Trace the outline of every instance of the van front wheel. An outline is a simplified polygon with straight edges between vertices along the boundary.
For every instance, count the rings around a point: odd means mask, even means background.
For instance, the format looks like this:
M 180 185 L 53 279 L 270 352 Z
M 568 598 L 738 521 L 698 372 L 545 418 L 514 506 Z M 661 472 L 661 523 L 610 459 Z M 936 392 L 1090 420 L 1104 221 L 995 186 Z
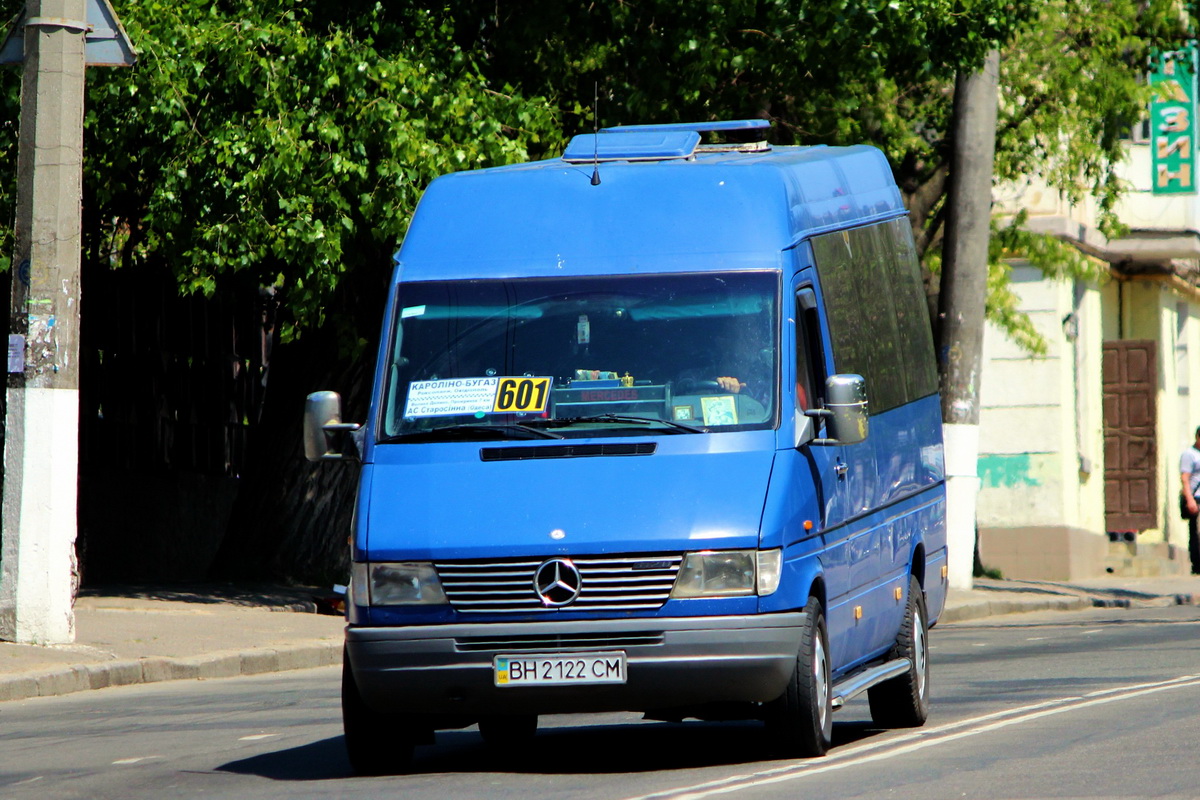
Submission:
M 832 691 L 827 632 L 821 604 L 817 598 L 811 596 L 805 608 L 806 627 L 802 634 L 794 672 L 785 693 L 767 707 L 767 725 L 787 754 L 803 757 L 815 757 L 825 755 L 831 743 L 832 727 Z
M 405 771 L 411 764 L 416 737 L 400 723 L 400 719 L 384 715 L 370 708 L 362 699 L 353 676 L 348 655 L 344 653 L 341 694 L 343 718 L 344 739 L 348 757 L 355 772 L 362 775 L 392 774 Z
M 872 717 L 876 724 L 886 727 L 917 727 L 923 725 L 927 719 L 930 707 L 929 690 L 928 629 L 922 589 L 916 578 L 910 576 L 908 599 L 902 626 L 889 658 L 908 658 L 911 668 L 904 674 L 868 689 L 868 697 Z

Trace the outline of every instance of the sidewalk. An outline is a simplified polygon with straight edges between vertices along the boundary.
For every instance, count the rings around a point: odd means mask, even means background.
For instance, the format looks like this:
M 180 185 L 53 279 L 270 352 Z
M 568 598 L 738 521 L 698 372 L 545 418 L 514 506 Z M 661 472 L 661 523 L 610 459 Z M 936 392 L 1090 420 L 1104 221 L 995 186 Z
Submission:
M 976 579 L 972 590 L 950 590 L 941 621 L 947 623 L 970 621 L 992 616 L 1035 611 L 1074 610 L 1093 607 L 1128 608 L 1137 607 L 1160 607 L 1176 605 L 1200 605 L 1200 574 L 1144 578 L 1098 577 L 1071 583 L 1041 581 Z
M 276 587 L 244 588 L 207 585 L 192 587 L 113 587 L 82 590 L 75 603 L 76 642 L 69 645 L 41 646 L 0 643 L 0 701 L 70 693 L 86 689 L 169 680 L 218 678 L 340 664 L 344 621 L 332 606 L 330 592 Z
M 0 643 L 0 701 L 65 694 L 83 690 L 167 680 L 220 678 L 339 664 L 341 660 L 343 620 L 334 606 L 331 592 L 277 587 L 238 588 L 223 586 L 188 587 L 114 587 L 83 590 L 75 603 L 76 642 L 70 645 L 37 646 Z M 978 579 L 972 590 L 951 590 L 940 622 L 947 624 L 1022 612 L 1108 607 L 1200 605 L 1200 575 L 1163 578 L 1099 578 L 1072 584 Z

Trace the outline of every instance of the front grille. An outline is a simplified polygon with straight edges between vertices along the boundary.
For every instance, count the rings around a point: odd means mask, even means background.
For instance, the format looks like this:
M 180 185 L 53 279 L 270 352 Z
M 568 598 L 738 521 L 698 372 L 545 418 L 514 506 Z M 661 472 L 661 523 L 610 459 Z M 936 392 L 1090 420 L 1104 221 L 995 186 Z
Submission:
M 561 609 L 565 611 L 614 611 L 658 609 L 668 598 L 682 559 L 680 554 L 648 554 L 631 556 L 600 556 L 574 557 L 570 559 L 579 571 L 581 579 L 579 597 Z M 560 610 L 543 604 L 534 587 L 535 573 L 546 558 L 502 560 L 439 562 L 434 564 L 447 597 L 456 611 L 472 613 L 499 613 L 553 611 Z
M 630 647 L 661 645 L 666 638 L 662 631 L 645 631 L 614 634 L 602 633 L 525 635 L 513 636 L 491 636 L 463 637 L 455 640 L 456 649 L 460 651 L 494 651 L 517 652 L 559 651 L 572 649 L 589 650 L 622 649 Z

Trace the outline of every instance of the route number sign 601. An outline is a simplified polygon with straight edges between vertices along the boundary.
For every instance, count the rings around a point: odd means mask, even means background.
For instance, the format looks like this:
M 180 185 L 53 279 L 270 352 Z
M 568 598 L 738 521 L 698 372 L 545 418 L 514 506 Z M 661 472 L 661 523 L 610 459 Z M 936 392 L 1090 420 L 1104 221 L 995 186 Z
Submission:
M 493 413 L 539 413 L 545 411 L 549 398 L 551 377 L 504 377 L 499 379 L 494 404 Z

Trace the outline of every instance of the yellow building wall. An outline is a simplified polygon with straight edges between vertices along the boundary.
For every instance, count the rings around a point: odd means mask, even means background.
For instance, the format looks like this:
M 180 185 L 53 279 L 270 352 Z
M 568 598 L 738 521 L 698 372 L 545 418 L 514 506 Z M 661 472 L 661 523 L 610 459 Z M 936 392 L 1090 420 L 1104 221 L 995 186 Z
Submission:
M 1200 376 L 1200 309 L 1192 296 L 1175 291 L 1165 283 L 1149 280 L 1111 281 L 1102 291 L 1105 308 L 1103 327 L 1104 339 L 1153 339 L 1158 342 L 1157 449 L 1156 465 L 1158 525 L 1138 534 L 1138 544 L 1167 543 L 1181 549 L 1185 560 L 1188 534 L 1186 522 L 1179 518 L 1177 504 L 1180 487 L 1179 458 L 1184 448 L 1191 444 L 1196 427 L 1200 425 L 1200 403 L 1190 384 Z

